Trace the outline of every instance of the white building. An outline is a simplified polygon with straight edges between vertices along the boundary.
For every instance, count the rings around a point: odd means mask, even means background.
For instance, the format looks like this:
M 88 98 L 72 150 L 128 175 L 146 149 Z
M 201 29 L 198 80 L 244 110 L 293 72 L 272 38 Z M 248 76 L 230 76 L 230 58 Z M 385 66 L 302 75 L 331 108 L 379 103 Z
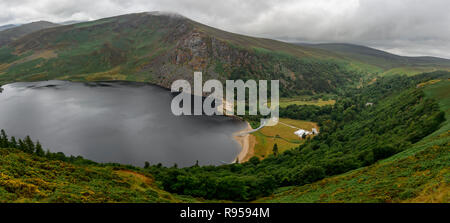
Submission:
M 297 131 L 293 133 L 295 134 L 301 138 L 303 138 L 304 135 L 307 135 L 305 136 L 313 134 L 312 132 L 306 130 L 300 129 Z

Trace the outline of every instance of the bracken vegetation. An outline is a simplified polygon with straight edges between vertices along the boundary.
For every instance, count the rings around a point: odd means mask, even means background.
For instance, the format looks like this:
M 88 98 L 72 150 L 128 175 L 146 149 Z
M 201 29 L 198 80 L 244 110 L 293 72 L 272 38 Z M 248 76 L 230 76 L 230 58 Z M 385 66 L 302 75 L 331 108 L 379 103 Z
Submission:
M 0 139 L 0 160 L 0 202 L 54 202 L 58 203 L 101 202 L 198 202 L 192 198 L 173 195 L 158 188 L 152 176 L 144 173 L 135 167 L 116 164 L 100 164 L 78 157 L 68 157 L 61 153 L 44 152 L 40 144 L 32 142 L 28 136 L 25 140 L 17 140 L 12 136 L 9 140 L 6 134 L 2 129 Z

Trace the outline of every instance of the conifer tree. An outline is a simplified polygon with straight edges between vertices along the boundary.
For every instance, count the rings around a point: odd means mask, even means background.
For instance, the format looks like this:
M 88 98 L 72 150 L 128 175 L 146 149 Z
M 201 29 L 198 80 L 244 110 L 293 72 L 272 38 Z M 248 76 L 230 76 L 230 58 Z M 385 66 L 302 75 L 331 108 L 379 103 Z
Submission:
M 0 147 L 5 148 L 9 146 L 8 143 L 8 139 L 6 134 L 4 130 L 2 128 L 0 135 Z
M 28 135 L 25 139 L 25 152 L 30 153 L 30 154 L 34 153 L 35 149 L 35 146 L 33 142 L 29 136 Z
M 41 156 L 41 157 L 45 155 L 45 154 L 44 150 L 43 150 L 41 145 L 39 141 L 37 141 L 35 151 L 36 155 Z
M 278 154 L 278 147 L 276 143 L 275 143 L 273 147 L 273 153 L 276 157 Z
M 26 146 L 22 139 L 19 139 L 18 145 L 18 149 L 19 149 L 25 152 L 26 150 Z
M 18 148 L 17 142 L 15 137 L 13 136 L 12 136 L 9 145 L 10 143 L 9 147 L 14 148 Z

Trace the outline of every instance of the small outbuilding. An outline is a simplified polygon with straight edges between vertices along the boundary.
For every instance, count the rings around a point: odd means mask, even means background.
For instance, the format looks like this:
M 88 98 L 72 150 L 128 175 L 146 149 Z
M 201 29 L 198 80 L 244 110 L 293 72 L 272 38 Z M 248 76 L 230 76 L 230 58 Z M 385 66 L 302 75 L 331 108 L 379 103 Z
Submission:
M 303 136 L 305 136 L 312 135 L 313 133 L 309 131 L 301 129 L 300 129 L 297 131 L 293 133 L 295 134 L 301 138 L 303 138 Z

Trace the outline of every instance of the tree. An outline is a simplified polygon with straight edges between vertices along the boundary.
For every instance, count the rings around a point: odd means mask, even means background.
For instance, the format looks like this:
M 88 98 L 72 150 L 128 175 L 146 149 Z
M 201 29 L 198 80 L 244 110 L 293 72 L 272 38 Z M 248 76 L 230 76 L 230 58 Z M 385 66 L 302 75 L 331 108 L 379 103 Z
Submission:
M 25 143 L 25 152 L 30 153 L 30 154 L 34 153 L 35 150 L 35 146 L 33 142 L 29 136 L 26 136 L 24 143 Z
M 148 169 L 150 167 L 150 163 L 147 161 L 146 160 L 144 167 L 146 169 Z
M 13 136 L 12 135 L 10 143 L 8 144 L 10 144 L 9 147 L 14 148 L 18 148 L 17 142 L 15 137 Z
M 316 166 L 306 165 L 297 172 L 294 177 L 296 182 L 300 185 L 308 184 L 324 178 L 325 176 L 325 170 L 321 167 Z
M 273 147 L 273 153 L 276 157 L 278 154 L 278 147 L 276 143 L 275 143 Z
M 35 151 L 36 155 L 41 156 L 41 157 L 45 155 L 45 154 L 44 150 L 43 150 L 41 145 L 39 141 L 37 141 Z
M 373 154 L 375 161 L 383 159 L 391 156 L 397 153 L 396 149 L 391 145 L 384 145 L 377 147 L 373 149 Z
M 0 147 L 1 147 L 5 148 L 9 146 L 8 143 L 8 138 L 4 130 L 2 128 L 0 135 Z
M 18 145 L 18 149 L 19 149 L 25 152 L 26 150 L 26 146 L 22 139 L 19 139 Z

